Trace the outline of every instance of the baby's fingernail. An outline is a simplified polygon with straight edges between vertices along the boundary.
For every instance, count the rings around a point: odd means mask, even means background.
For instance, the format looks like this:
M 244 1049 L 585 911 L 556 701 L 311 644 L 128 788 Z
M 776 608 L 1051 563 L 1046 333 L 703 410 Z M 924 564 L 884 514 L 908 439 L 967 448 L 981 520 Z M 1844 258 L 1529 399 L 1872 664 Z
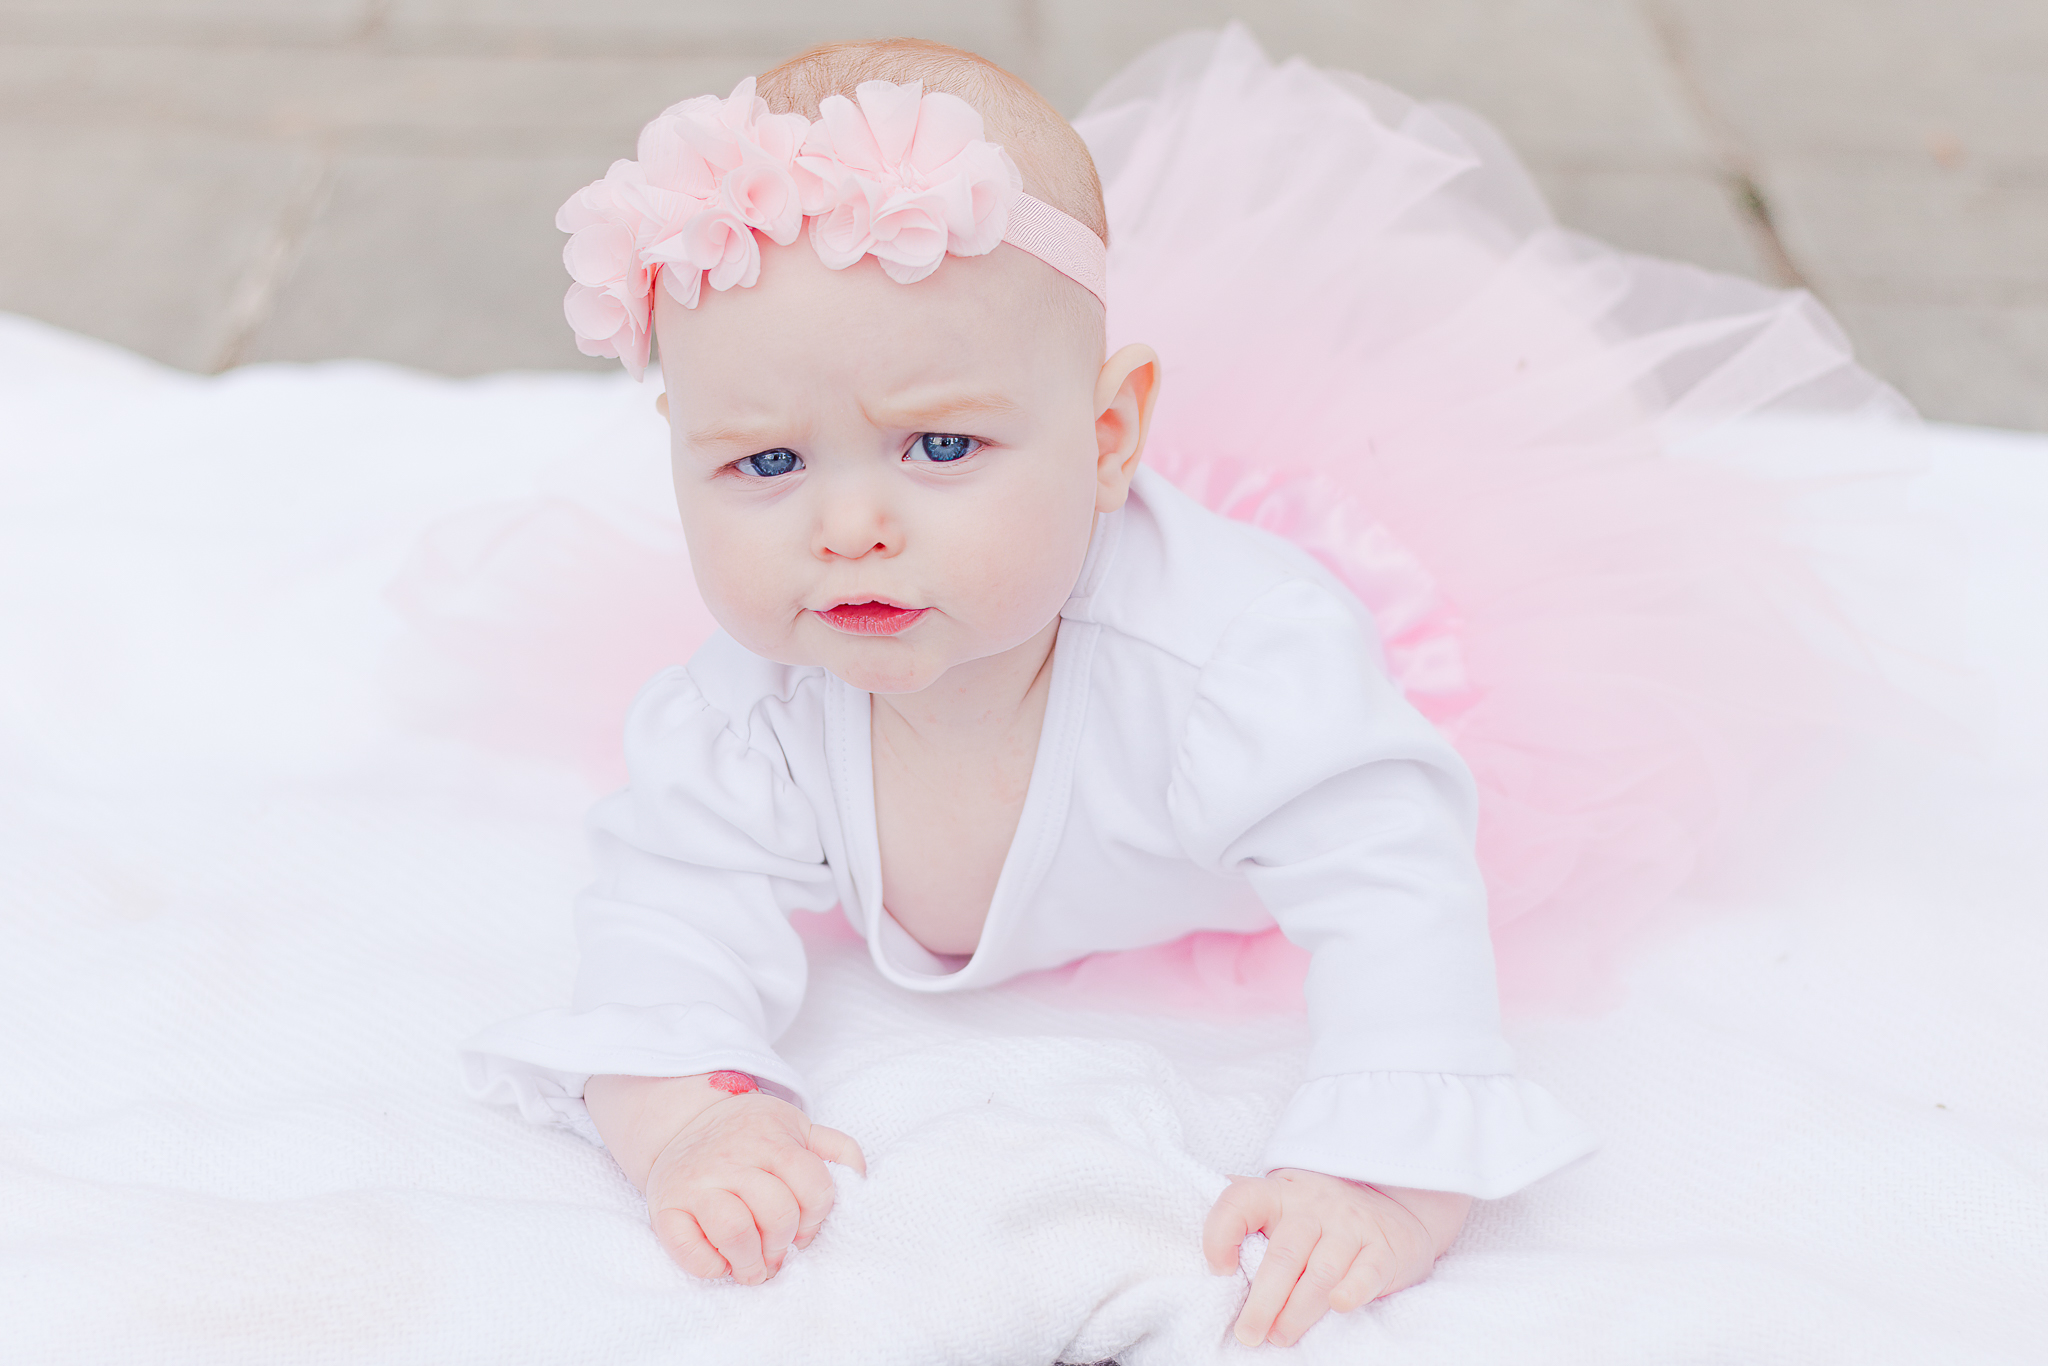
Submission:
M 1255 1346 L 1259 1344 L 1258 1336 L 1241 1324 L 1236 1330 L 1235 1335 L 1238 1341 L 1245 1346 Z

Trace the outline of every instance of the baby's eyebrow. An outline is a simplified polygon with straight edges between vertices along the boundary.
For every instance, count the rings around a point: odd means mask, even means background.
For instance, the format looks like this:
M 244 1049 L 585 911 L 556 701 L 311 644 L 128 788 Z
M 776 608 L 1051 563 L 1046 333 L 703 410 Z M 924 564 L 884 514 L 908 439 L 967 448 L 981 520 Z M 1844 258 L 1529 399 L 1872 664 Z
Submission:
M 689 429 L 686 434 L 687 441 L 693 448 L 712 447 L 745 447 L 751 450 L 764 450 L 786 442 L 786 433 L 782 433 L 779 441 L 777 431 L 765 425 L 714 424 Z
M 929 429 L 957 419 L 1014 417 L 1022 413 L 1022 407 L 1006 397 L 996 394 L 959 394 L 935 396 L 928 399 L 920 396 L 872 408 L 862 404 L 862 413 L 874 425 L 887 429 Z
M 933 396 L 911 395 L 874 407 L 860 406 L 864 417 L 875 426 L 891 430 L 933 430 L 961 420 L 1013 417 L 1024 412 L 1020 404 L 999 394 L 942 394 Z M 738 448 L 760 450 L 788 443 L 791 433 L 770 423 L 741 423 L 710 423 L 685 432 L 690 447 L 703 449 Z

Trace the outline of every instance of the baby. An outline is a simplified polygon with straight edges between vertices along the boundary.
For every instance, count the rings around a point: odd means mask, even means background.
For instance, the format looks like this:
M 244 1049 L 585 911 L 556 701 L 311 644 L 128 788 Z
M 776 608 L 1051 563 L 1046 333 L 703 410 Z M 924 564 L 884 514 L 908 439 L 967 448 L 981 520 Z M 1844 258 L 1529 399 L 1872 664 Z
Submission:
M 654 1234 L 691 1275 L 761 1283 L 818 1234 L 834 1199 L 827 1162 L 863 1168 L 857 1141 L 806 1117 L 803 1079 L 771 1049 L 801 1004 L 806 961 L 789 913 L 843 907 L 884 976 L 912 991 L 951 991 L 1203 930 L 1280 930 L 1309 953 L 1310 1074 L 1282 1115 L 1257 1175 L 1232 1178 L 1201 1233 L 1210 1268 L 1228 1275 L 1251 1231 L 1271 1239 L 1234 1330 L 1241 1342 L 1292 1344 L 1328 1310 L 1345 1311 L 1423 1280 L 1462 1226 L 1473 1198 L 1505 1195 L 1586 1152 L 1588 1136 L 1539 1089 L 1515 1078 L 1499 1031 L 1471 782 L 1457 756 L 1389 683 L 1366 611 L 1316 560 L 1283 540 L 1210 513 L 1139 464 L 1161 369 L 1146 345 L 1105 353 L 1104 206 L 1087 146 L 1028 86 L 969 53 L 902 40 L 820 48 L 718 99 L 679 104 L 644 132 L 639 155 L 565 205 L 571 318 L 587 351 L 642 365 L 658 335 L 677 502 L 701 596 L 724 632 L 641 692 L 626 727 L 631 784 L 592 814 L 599 877 L 577 911 L 583 957 L 573 1006 L 496 1027 L 472 1045 L 476 1089 L 599 1137 L 647 1199 Z

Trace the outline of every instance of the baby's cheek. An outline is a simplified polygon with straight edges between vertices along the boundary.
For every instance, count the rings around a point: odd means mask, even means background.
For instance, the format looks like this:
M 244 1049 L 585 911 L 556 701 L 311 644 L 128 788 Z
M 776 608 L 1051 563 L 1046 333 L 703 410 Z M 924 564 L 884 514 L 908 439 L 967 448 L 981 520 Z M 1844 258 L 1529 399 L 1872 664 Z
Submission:
M 793 593 L 769 555 L 746 553 L 745 543 L 701 531 L 691 539 L 691 562 L 699 593 L 713 618 L 733 638 L 754 653 L 774 658 L 790 634 Z
M 1007 574 L 989 586 L 989 596 L 995 611 L 1010 627 L 1013 633 L 1028 637 L 1059 613 L 1072 592 L 1075 577 L 1069 556 L 1059 553 L 1056 546 L 1038 546 L 1022 562 L 1012 561 Z
M 1033 490 L 1037 498 L 1017 498 L 961 536 L 953 551 L 963 583 L 970 584 L 991 623 L 998 620 L 1028 636 L 1056 615 L 1071 593 L 1085 553 L 1093 520 L 1092 507 L 1052 490 Z

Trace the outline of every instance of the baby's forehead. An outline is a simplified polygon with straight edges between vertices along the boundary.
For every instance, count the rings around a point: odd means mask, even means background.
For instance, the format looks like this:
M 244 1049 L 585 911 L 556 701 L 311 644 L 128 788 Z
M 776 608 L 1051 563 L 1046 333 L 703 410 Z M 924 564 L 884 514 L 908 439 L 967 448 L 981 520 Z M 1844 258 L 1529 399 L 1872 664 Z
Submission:
M 815 390 L 889 392 L 948 387 L 994 392 L 1040 384 L 1062 373 L 1092 375 L 1100 356 L 1086 357 L 1087 342 L 1059 320 L 1057 287 L 1065 283 L 1040 262 L 1006 247 L 979 258 L 947 258 L 930 277 L 908 284 L 891 281 L 871 258 L 840 270 L 827 269 L 802 241 L 765 251 L 756 285 L 722 292 L 705 289 L 694 310 L 659 296 L 655 330 L 670 392 L 688 391 L 708 404 L 745 394 Z

